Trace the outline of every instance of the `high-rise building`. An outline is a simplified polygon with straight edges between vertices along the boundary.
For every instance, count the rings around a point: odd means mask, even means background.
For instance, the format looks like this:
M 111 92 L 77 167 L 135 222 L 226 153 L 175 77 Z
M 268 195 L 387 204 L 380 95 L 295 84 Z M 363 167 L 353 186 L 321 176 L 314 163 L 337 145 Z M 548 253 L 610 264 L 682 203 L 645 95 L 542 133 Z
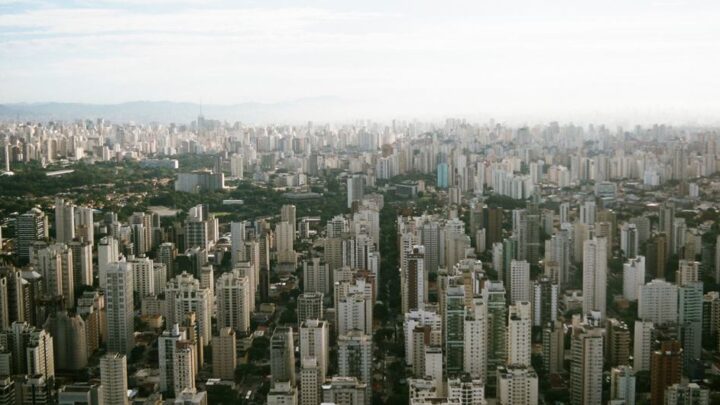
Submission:
M 565 337 L 563 322 L 559 321 L 555 321 L 545 325 L 543 329 L 543 338 L 542 342 L 543 346 L 543 366 L 546 372 L 552 374 L 558 374 L 564 371 Z
M 586 325 L 574 327 L 572 332 L 571 345 L 570 395 L 570 403 L 574 405 L 591 404 L 598 404 L 602 402 L 602 377 L 604 353 L 603 344 L 603 330 Z
M 423 267 L 424 271 L 428 273 L 436 272 L 440 264 L 440 255 L 441 249 L 440 232 L 441 234 L 440 226 L 436 220 L 426 219 L 420 227 L 420 244 L 424 247 Z M 409 254 L 414 252 L 414 248 L 412 244 L 410 244 Z
M 481 300 L 475 300 L 474 307 L 469 310 L 465 318 L 464 325 L 464 341 L 465 339 L 464 352 L 463 371 L 468 374 L 473 378 L 478 378 L 483 381 L 487 381 L 487 362 L 488 350 L 487 346 L 488 340 L 488 316 L 486 304 Z
M 582 224 L 589 225 L 594 225 L 596 221 L 596 214 L 597 210 L 595 201 L 591 200 L 587 200 L 580 206 L 580 210 L 579 219 Z
M 67 203 L 61 198 L 55 198 L 55 229 L 57 242 L 62 243 L 67 243 L 73 240 L 75 236 L 75 209 L 74 205 Z
M 510 297 L 510 302 L 514 303 L 518 301 L 530 301 L 531 297 L 530 278 L 530 264 L 525 260 L 511 260 L 509 279 Z
M 288 327 L 277 327 L 272 336 L 270 342 L 270 359 L 272 382 L 290 382 L 291 385 L 295 386 L 295 363 L 294 346 L 292 329 Z
M 484 300 L 487 307 L 488 317 L 488 358 L 487 363 L 488 369 L 487 376 L 489 385 L 493 385 L 496 381 L 495 379 L 497 367 L 504 365 L 507 359 L 507 334 L 506 321 L 507 317 L 506 294 L 505 288 L 501 282 L 486 282 L 482 294 Z
M 650 401 L 652 405 L 661 405 L 665 404 L 665 393 L 666 389 L 674 384 L 680 383 L 682 374 L 682 365 L 683 349 L 678 341 L 673 340 L 671 341 L 665 341 L 661 342 L 660 348 L 652 353 L 651 358 L 650 376 L 651 392 L 651 399 Z
M 560 231 L 551 237 L 550 240 L 546 241 L 545 256 L 546 265 L 551 262 L 557 264 L 557 274 L 551 276 L 554 282 L 558 283 L 561 289 L 570 281 L 571 249 L 570 237 L 567 231 Z
M 159 385 L 160 391 L 166 393 L 174 393 L 175 369 L 175 357 L 176 343 L 187 338 L 187 334 L 185 330 L 181 330 L 178 324 L 173 324 L 170 329 L 164 331 L 158 339 L 159 367 L 160 372 Z
M 278 263 L 290 263 L 294 264 L 296 261 L 296 255 L 294 249 L 294 241 L 295 237 L 293 225 L 286 221 L 282 221 L 276 224 L 275 232 L 276 236 L 276 246 Z
M 621 229 L 620 247 L 623 252 L 625 257 L 630 258 L 634 258 L 639 252 L 639 245 L 640 247 L 638 232 L 636 225 L 633 223 L 624 223 Z
M 298 395 L 297 390 L 290 381 L 274 382 L 267 396 L 267 405 L 298 405 Z
M 196 346 L 187 340 L 179 340 L 175 342 L 175 349 L 173 355 L 174 391 L 177 395 L 187 389 L 195 389 L 195 382 L 198 366 L 197 361 Z
M 64 244 L 59 243 L 50 245 L 46 245 L 43 243 L 35 243 L 32 248 L 31 263 L 43 278 L 43 295 L 49 298 L 56 297 L 62 297 L 66 307 L 70 308 L 74 307 L 75 301 L 75 293 L 73 261 L 72 251 Z
M 338 376 L 347 377 L 355 377 L 361 382 L 366 384 L 366 405 L 370 403 L 370 399 L 372 392 L 373 351 L 371 336 L 363 333 L 357 329 L 346 334 L 339 336 L 338 341 Z
M 319 257 L 315 257 L 310 260 L 303 261 L 303 291 L 307 293 L 311 292 L 320 293 L 328 296 L 331 292 L 331 274 L 329 266 L 327 263 L 323 263 Z
M 99 286 L 104 289 L 107 288 L 107 272 L 113 262 L 117 262 L 120 256 L 118 240 L 111 236 L 105 236 L 99 240 L 98 247 L 98 270 Z
M 230 160 L 230 168 L 231 176 L 239 179 L 243 179 L 244 175 L 244 168 L 243 155 L 235 153 L 236 154 L 231 155 Z
M 316 357 L 303 357 L 301 361 L 300 378 L 300 405 L 319 405 L 322 398 L 322 393 L 321 389 L 325 381 L 321 377 L 322 374 Z
M 492 246 L 495 243 L 502 242 L 503 239 L 502 235 L 503 213 L 503 209 L 499 207 L 488 207 L 485 211 L 485 224 L 487 224 L 487 237 L 486 242 L 488 246 Z
M 329 328 L 326 322 L 321 320 L 312 319 L 304 321 L 300 325 L 300 353 L 301 359 L 312 358 L 316 359 L 320 374 L 320 381 L 324 381 L 327 374 L 329 358 Z
M 428 275 L 425 266 L 425 248 L 421 245 L 416 245 L 405 255 L 406 265 L 401 269 L 402 303 L 402 309 L 404 313 L 422 308 L 427 300 L 428 288 Z
M 217 307 L 217 320 L 219 328 L 230 327 L 242 334 L 248 333 L 250 329 L 250 319 L 251 305 L 255 303 L 250 303 L 250 287 L 247 276 L 240 276 L 236 271 L 223 273 L 217 281 L 215 288 L 215 295 Z
M 124 405 L 128 404 L 128 399 L 127 394 L 128 390 L 127 369 L 127 364 L 125 355 L 117 353 L 109 353 L 100 358 L 100 370 L 103 404 L 112 405 Z
M 212 343 L 213 365 L 213 377 L 220 378 L 224 380 L 233 380 L 235 370 L 237 366 L 236 338 L 234 329 L 228 327 L 224 327 L 219 330 L 219 335 L 214 338 Z
M 680 328 L 680 335 L 682 346 L 684 351 L 683 360 L 683 368 L 688 376 L 691 374 L 691 368 L 694 363 L 699 362 L 702 352 L 702 335 L 703 311 L 703 282 L 697 281 L 697 277 L 688 277 L 687 275 L 678 277 L 679 288 L 678 289 L 678 324 Z M 682 266 L 678 273 L 682 273 Z M 697 268 L 695 272 L 697 275 Z
M 197 319 L 198 333 L 204 345 L 209 344 L 212 338 L 211 331 L 212 297 L 209 289 L 200 287 L 200 281 L 196 279 L 190 274 L 183 272 L 168 282 L 165 289 L 166 313 L 166 324 L 170 325 L 182 322 L 186 314 L 194 312 Z
M 633 346 L 633 369 L 636 371 L 648 371 L 650 367 L 653 337 L 654 326 L 652 321 L 646 321 L 638 320 L 634 323 Z
M 76 240 L 68 243 L 68 247 L 72 251 L 73 283 L 76 288 L 82 285 L 91 286 L 93 285 L 93 267 L 92 262 L 93 256 L 92 251 L 93 245 L 87 241 L 80 241 Z
M 53 345 L 54 361 L 56 369 L 76 371 L 84 369 L 87 365 L 88 354 L 87 341 L 87 333 L 84 320 L 77 314 L 71 316 L 65 311 L 60 311 L 47 318 L 43 328 L 48 331 L 53 338 Z
M 308 293 L 303 293 L 298 296 L 297 300 L 298 322 L 300 324 L 306 320 L 311 319 L 323 319 L 323 299 L 324 295 L 321 293 L 312 292 Z
M 645 284 L 645 256 L 636 256 L 630 259 L 623 265 L 623 297 L 629 301 L 637 301 L 640 287 Z
M 514 405 L 518 404 L 525 405 L 537 405 L 539 393 L 538 388 L 538 377 L 534 370 L 530 367 L 522 365 L 506 365 L 497 368 L 497 400 L 499 405 Z
M 30 252 L 31 246 L 34 242 L 48 239 L 48 221 L 46 216 L 39 208 L 34 208 L 29 211 L 19 216 L 16 221 L 16 236 L 15 245 L 16 253 L 21 263 L 26 263 L 30 258 Z
M 445 294 L 443 313 L 443 317 L 445 321 L 444 340 L 445 346 L 446 366 L 447 376 L 453 376 L 463 372 L 464 351 L 464 345 L 465 295 L 465 291 L 462 285 L 452 285 L 447 287 Z
M 90 246 L 94 245 L 94 209 L 87 207 L 75 207 L 75 237 L 81 241 L 89 244 Z
M 620 366 L 611 370 L 611 377 L 610 400 L 613 401 L 624 401 L 624 404 L 629 405 L 635 405 L 636 383 L 635 371 L 630 366 Z
M 508 316 L 508 352 L 507 364 L 514 365 L 522 365 L 530 367 L 531 363 L 532 330 L 531 305 L 529 301 L 517 301 L 509 307 Z
M 668 238 L 667 234 L 661 234 L 654 235 L 652 239 L 648 240 L 646 248 L 646 268 L 651 269 L 657 269 L 653 277 L 659 279 L 664 279 L 666 276 L 666 269 L 668 258 Z
M 353 292 L 346 295 L 340 296 L 337 301 L 336 311 L 337 321 L 337 332 L 339 335 L 347 333 L 350 331 L 357 329 L 369 334 L 372 333 L 372 307 L 370 298 L 364 292 Z M 337 293 L 334 295 L 338 296 L 341 294 Z
M 334 376 L 322 386 L 322 403 L 329 403 L 348 405 L 365 405 L 370 401 L 366 398 L 368 390 L 367 384 L 361 382 L 355 377 L 348 377 Z
M 583 313 L 587 314 L 592 311 L 596 311 L 600 313 L 601 318 L 605 318 L 606 310 L 607 270 L 607 238 L 598 237 L 585 241 L 583 249 Z
M 678 310 L 678 290 L 677 286 L 662 279 L 656 279 L 640 287 L 638 301 L 638 318 L 647 321 L 651 321 L 657 325 L 663 325 L 677 322 Z
M 364 195 L 364 190 L 365 180 L 363 175 L 357 174 L 353 174 L 347 178 L 347 207 L 352 209 L 353 202 L 361 201 Z
M 534 282 L 533 287 L 533 326 L 543 326 L 550 322 L 554 322 L 557 318 L 558 308 L 558 285 L 547 276 L 543 276 Z
M 610 317 L 607 321 L 606 334 L 606 347 L 607 363 L 612 367 L 624 365 L 630 365 L 630 339 L 631 341 L 630 331 L 627 325 L 624 322 Z
M 473 404 L 478 405 L 486 405 L 484 387 L 484 380 L 470 377 L 466 375 L 464 375 L 459 378 L 447 379 L 447 396 L 449 401 L 458 400 L 460 405 L 469 405 Z
M 133 282 L 134 290 L 138 292 L 141 298 L 146 296 L 155 295 L 158 293 L 155 283 L 156 279 L 154 272 L 154 263 L 152 259 L 142 256 L 144 257 L 129 257 L 127 260 L 131 267 L 133 272 Z
M 132 269 L 130 263 L 124 262 L 113 262 L 109 264 L 106 272 L 107 280 L 107 287 L 105 293 L 106 300 L 107 344 L 107 348 L 109 352 L 129 354 L 135 345 L 134 338 L 134 313 L 133 284 Z
M 85 405 L 100 405 L 104 404 L 102 393 L 102 385 L 99 383 L 75 383 L 73 384 L 65 385 L 58 390 L 58 405 L 74 405 L 78 404 Z M 1 398 L 0 403 L 3 403 Z
M 665 405 L 710 405 L 710 390 L 695 383 L 689 383 L 687 384 L 674 384 L 666 389 L 665 394 Z
M 156 261 L 165 265 L 168 277 L 173 277 L 175 270 L 175 260 L 177 256 L 177 250 L 175 246 L 172 242 L 163 242 L 158 247 Z

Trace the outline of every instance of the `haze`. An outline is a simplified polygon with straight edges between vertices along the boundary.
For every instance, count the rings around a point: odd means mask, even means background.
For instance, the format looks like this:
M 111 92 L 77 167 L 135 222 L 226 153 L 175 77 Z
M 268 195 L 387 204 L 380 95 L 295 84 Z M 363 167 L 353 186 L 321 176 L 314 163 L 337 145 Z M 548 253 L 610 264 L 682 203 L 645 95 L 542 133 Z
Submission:
M 445 115 L 488 116 L 522 119 L 624 119 L 716 123 L 720 105 L 717 90 L 720 86 L 720 7 L 717 2 L 687 2 L 617 1 L 595 2 L 558 1 L 472 2 L 383 2 L 312 1 L 306 2 L 258 1 L 253 2 L 157 1 L 147 8 L 144 1 L 91 1 L 57 2 L 0 0 L 0 103 L 69 102 L 108 104 L 139 100 L 161 100 L 223 104 L 250 102 L 273 103 L 321 97 L 343 107 L 342 118 L 432 117 Z

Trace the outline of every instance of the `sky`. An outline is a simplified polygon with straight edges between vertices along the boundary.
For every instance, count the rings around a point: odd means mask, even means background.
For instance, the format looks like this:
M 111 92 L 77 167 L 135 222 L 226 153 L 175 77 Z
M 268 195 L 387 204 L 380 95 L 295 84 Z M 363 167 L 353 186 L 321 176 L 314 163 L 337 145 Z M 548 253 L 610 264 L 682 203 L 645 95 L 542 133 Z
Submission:
M 360 1 L 92 0 L 63 1 L 23 0 L 0 0 L 0 103 L 37 102 L 117 103 L 140 100 L 158 100 L 228 104 L 248 102 L 274 103 L 323 97 L 346 106 L 349 112 L 369 117 L 393 114 L 418 117 L 448 115 L 487 115 L 553 118 L 611 116 L 720 121 L 720 1 L 633 0 L 583 1 L 552 0 L 464 1 Z

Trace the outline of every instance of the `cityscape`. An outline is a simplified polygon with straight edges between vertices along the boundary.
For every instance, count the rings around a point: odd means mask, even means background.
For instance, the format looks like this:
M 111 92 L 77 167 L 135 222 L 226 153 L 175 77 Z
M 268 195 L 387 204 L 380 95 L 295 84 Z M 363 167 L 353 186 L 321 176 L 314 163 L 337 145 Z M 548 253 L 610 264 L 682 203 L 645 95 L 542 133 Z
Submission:
M 88 5 L 83 2 L 36 3 L 19 0 L 0 4 L 0 171 L 0 405 L 162 405 L 254 404 L 283 405 L 636 405 L 707 405 L 720 403 L 720 112 L 716 100 L 718 59 L 702 49 L 720 50 L 719 28 L 683 26 L 684 18 L 712 21 L 720 9 L 671 3 L 626 5 L 627 21 L 594 6 L 569 7 L 567 16 L 606 24 L 615 48 L 586 77 L 548 68 L 560 62 L 553 48 L 578 25 L 555 25 L 558 4 L 539 8 L 524 1 L 520 10 L 485 4 L 458 6 L 378 4 L 234 5 L 223 1 Z M 475 82 L 471 76 L 487 32 L 493 42 L 529 20 L 538 33 L 534 46 L 549 52 L 529 77 L 521 67 L 489 66 Z M 674 76 L 659 70 L 640 76 L 641 65 L 626 65 L 638 82 L 626 88 L 614 67 L 628 40 L 637 58 L 656 58 L 656 52 L 682 48 L 703 66 Z M 470 56 L 414 69 L 416 52 L 441 57 L 451 43 Z M 181 41 L 198 58 L 168 69 L 150 51 L 174 56 Z M 533 32 L 526 26 L 484 56 L 514 53 Z M 610 46 L 596 35 L 579 28 L 579 43 L 598 49 Z M 348 77 L 344 46 L 357 54 L 357 76 Z M 378 71 L 375 51 L 391 41 L 387 65 Z M 656 74 L 667 86 L 639 97 L 635 87 L 654 86 Z M 663 48 L 645 34 L 661 32 L 672 40 Z M 329 55 L 338 63 L 304 71 L 312 58 L 323 64 Z M 214 46 L 242 52 L 222 62 Z M 116 68 L 105 69 L 111 45 Z M 435 19 L 439 32 L 419 27 Z M 497 102 L 476 101 L 477 91 Z M 57 72 L 66 65 L 74 80 Z M 457 78 L 442 69 L 456 65 Z M 514 101 L 521 87 L 529 97 Z M 31 67 L 33 54 L 43 65 Z M 265 56 L 269 65 L 253 64 Z

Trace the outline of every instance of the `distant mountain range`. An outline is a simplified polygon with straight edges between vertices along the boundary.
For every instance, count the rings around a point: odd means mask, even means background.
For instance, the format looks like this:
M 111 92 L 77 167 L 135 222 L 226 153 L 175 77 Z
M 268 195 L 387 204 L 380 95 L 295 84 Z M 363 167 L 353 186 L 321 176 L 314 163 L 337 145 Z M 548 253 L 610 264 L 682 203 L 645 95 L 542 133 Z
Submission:
M 202 113 L 205 118 L 233 122 L 238 121 L 250 123 L 304 123 L 310 120 L 329 120 L 348 119 L 353 117 L 348 108 L 348 101 L 334 97 L 316 97 L 277 103 L 255 103 L 251 102 L 229 105 L 209 105 L 194 103 L 159 101 L 138 101 L 115 104 L 51 103 L 26 103 L 0 104 L 0 120 L 43 121 L 71 121 L 81 119 L 93 119 L 102 118 L 113 122 L 164 123 L 188 123 L 196 119 Z

